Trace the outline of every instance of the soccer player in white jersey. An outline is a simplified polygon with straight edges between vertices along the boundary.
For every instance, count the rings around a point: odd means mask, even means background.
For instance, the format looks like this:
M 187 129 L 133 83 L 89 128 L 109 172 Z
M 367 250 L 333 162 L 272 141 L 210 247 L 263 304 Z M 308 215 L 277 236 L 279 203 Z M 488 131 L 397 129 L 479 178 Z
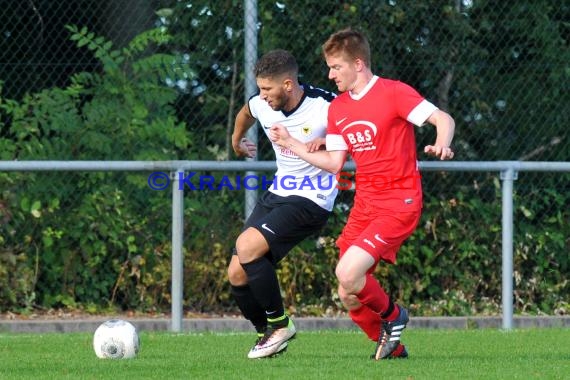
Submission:
M 316 233 L 325 225 L 333 207 L 338 190 L 335 176 L 306 162 L 288 149 L 273 145 L 276 157 L 277 169 L 273 183 L 260 198 L 235 243 L 235 249 L 228 268 L 228 275 L 232 294 L 244 317 L 252 322 L 258 334 L 257 342 L 248 354 L 249 358 L 269 357 L 284 351 L 296 332 L 294 324 L 285 312 L 275 267 L 297 243 Z M 271 126 L 278 122 L 309 149 L 317 149 L 320 145 L 324 146 L 329 103 L 335 97 L 332 93 L 298 82 L 298 66 L 294 57 L 286 50 L 273 50 L 261 57 L 254 69 L 259 93 L 249 99 L 236 116 L 232 141 L 233 149 L 239 157 L 253 157 L 256 152 L 255 145 L 244 137 L 248 129 L 258 121 L 267 135 Z

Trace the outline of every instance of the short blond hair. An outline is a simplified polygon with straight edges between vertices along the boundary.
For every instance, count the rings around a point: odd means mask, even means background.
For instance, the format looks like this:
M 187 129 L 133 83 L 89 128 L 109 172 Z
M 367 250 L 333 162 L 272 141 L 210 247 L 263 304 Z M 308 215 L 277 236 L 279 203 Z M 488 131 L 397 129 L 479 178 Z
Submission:
M 362 60 L 367 67 L 371 68 L 371 59 L 370 46 L 368 40 L 364 34 L 351 28 L 347 28 L 339 31 L 332 34 L 322 46 L 322 50 L 325 57 L 330 56 L 343 56 L 346 58 L 354 60 L 358 59 Z

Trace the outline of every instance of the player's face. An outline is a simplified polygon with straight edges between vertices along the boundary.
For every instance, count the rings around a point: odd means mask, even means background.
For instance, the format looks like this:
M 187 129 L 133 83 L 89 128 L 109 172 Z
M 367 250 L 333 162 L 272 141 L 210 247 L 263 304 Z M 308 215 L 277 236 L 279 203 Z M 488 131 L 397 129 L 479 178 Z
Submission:
M 344 59 L 342 55 L 325 56 L 327 65 L 329 68 L 328 78 L 334 81 L 338 88 L 339 92 L 345 92 L 353 89 L 357 80 L 357 71 L 355 68 L 353 63 Z
M 278 111 L 283 110 L 286 105 L 288 101 L 288 94 L 286 90 L 284 81 L 280 79 L 278 80 L 271 78 L 257 78 L 256 81 L 258 87 L 260 91 L 260 95 L 261 99 L 265 100 L 272 109 Z

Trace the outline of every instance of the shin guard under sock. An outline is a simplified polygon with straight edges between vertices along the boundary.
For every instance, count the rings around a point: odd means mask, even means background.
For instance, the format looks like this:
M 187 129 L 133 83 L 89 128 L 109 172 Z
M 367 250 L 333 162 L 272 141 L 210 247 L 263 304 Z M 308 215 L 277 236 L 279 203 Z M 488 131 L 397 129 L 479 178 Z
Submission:
M 379 315 L 385 312 L 388 308 L 390 303 L 390 299 L 384 290 L 377 281 L 371 274 L 367 274 L 365 284 L 363 288 L 356 296 L 360 303 L 367 306 L 373 311 Z
M 262 257 L 248 263 L 242 264 L 243 268 L 247 274 L 249 287 L 255 299 L 264 310 L 266 314 L 266 318 L 272 319 L 281 317 L 285 314 L 278 279 L 273 265 L 267 258 Z
M 231 293 L 245 319 L 249 320 L 254 326 L 258 333 L 264 333 L 267 325 L 267 321 L 265 311 L 255 299 L 248 284 L 241 286 L 235 286 L 231 285 Z
M 363 305 L 356 309 L 349 310 L 349 315 L 353 322 L 373 341 L 378 341 L 380 329 L 381 321 L 380 315 L 371 310 L 368 306 Z

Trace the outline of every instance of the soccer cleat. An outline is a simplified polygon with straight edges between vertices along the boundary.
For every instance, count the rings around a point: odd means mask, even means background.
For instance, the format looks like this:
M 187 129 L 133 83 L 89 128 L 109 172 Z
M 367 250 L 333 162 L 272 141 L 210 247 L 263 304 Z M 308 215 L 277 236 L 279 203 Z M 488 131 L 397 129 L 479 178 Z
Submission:
M 269 325 L 264 335 L 250 351 L 248 354 L 248 358 L 252 359 L 270 357 L 285 351 L 288 345 L 288 341 L 294 338 L 296 333 L 295 326 L 290 318 L 287 326 L 282 328 L 274 328 Z
M 408 358 L 408 353 L 404 345 L 400 344 L 398 346 L 391 354 L 387 359 L 404 359 Z M 374 353 L 370 355 L 370 359 L 375 359 L 375 356 L 376 352 L 374 352 Z
M 280 345 L 280 346 L 276 352 L 270 356 L 268 357 L 270 358 L 278 356 L 286 352 L 287 351 L 288 343 L 289 342 L 284 342 L 284 343 Z
M 392 353 L 397 349 L 400 344 L 400 337 L 409 320 L 408 313 L 405 308 L 398 306 L 400 313 L 396 320 L 390 322 L 386 321 L 382 322 L 379 340 L 378 341 L 374 357 L 377 360 L 389 358 Z
M 275 357 L 280 355 L 281 354 L 286 352 L 287 350 L 288 342 L 284 342 L 273 355 L 269 356 L 271 357 Z M 258 334 L 258 338 L 256 340 L 254 347 L 263 339 L 264 335 L 263 333 L 260 337 Z
M 391 354 L 388 358 L 389 359 L 403 359 L 408 358 L 408 353 L 404 345 L 400 344 L 397 347 Z

